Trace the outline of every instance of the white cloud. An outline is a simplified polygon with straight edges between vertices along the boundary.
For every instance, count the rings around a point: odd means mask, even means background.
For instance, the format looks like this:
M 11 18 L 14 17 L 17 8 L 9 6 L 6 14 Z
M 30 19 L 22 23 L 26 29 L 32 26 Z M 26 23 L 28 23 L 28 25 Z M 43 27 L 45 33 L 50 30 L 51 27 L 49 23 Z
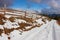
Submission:
M 32 2 L 38 3 L 43 4 L 41 3 L 46 4 L 50 6 L 56 8 L 60 8 L 60 0 L 29 0 Z
M 51 6 L 51 7 L 58 8 L 60 7 L 59 3 L 55 0 L 53 0 L 47 4 Z

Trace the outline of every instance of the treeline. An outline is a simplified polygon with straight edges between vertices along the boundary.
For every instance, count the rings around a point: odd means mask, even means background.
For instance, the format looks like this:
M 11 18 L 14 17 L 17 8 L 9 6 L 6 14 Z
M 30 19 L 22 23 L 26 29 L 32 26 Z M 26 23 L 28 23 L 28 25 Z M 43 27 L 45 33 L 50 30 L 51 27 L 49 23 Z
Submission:
M 56 8 L 50 8 L 48 9 L 46 8 L 41 10 L 41 15 L 46 16 L 52 19 L 56 19 L 56 21 L 59 17 L 60 19 L 60 9 Z
M 43 14 L 38 14 L 40 15 L 48 17 L 52 19 L 58 20 L 56 19 L 60 18 L 60 14 L 45 14 L 41 13 Z

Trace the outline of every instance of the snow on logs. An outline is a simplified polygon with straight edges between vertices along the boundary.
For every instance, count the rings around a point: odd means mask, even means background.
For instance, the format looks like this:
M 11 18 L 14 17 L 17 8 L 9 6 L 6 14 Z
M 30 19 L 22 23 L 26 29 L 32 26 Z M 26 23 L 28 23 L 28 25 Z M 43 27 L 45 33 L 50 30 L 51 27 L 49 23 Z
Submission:
M 6 20 L 6 18 L 4 14 L 0 14 L 0 25 L 3 25 L 4 24 L 3 20 Z
M 16 30 L 28 31 L 36 27 L 39 27 L 45 23 L 45 22 L 44 18 L 42 21 L 42 18 L 39 19 L 35 21 L 33 20 L 35 19 L 29 18 L 21 17 L 23 18 L 17 17 L 12 17 L 6 18 L 4 14 L 0 14 L 0 25 L 4 25 L 0 27 L 0 36 L 3 32 L 8 35 L 13 31 Z M 29 28 L 27 30 L 27 27 L 31 27 Z M 3 21 L 4 20 L 6 21 Z M 32 23 L 32 24 L 31 25 L 31 23 Z

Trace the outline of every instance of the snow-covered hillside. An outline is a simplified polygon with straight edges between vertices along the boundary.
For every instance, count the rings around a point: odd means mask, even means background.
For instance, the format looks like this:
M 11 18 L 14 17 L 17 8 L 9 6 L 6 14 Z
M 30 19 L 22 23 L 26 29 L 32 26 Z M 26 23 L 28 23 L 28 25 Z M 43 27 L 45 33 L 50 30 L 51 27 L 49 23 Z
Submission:
M 19 12 L 19 13 L 12 13 L 12 12 L 8 12 L 9 11 L 5 12 L 5 15 L 1 13 L 0 13 L 0 40 L 24 40 L 25 39 L 25 40 L 28 40 L 33 37 L 32 36 L 34 36 L 37 33 L 39 32 L 41 26 L 50 22 L 50 19 L 48 17 L 42 16 L 41 15 L 33 14 L 31 13 L 31 17 L 30 14 L 28 14 L 29 12 L 25 15 L 26 12 L 21 12 L 21 13 Z M 10 14 L 12 14 L 10 15 Z M 3 12 L 4 13 L 4 12 Z M 20 13 L 20 14 L 19 14 Z M 21 14 L 22 14 L 22 15 Z

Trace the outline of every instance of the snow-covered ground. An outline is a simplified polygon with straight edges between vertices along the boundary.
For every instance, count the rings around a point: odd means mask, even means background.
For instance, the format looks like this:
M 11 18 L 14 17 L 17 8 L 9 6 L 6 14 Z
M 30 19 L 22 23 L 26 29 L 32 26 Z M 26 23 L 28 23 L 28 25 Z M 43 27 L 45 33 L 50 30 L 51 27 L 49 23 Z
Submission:
M 34 35 L 35 37 L 37 33 L 38 34 L 40 31 L 40 30 L 44 28 L 44 27 L 47 23 L 48 25 L 49 22 L 51 22 L 46 19 L 45 22 L 43 22 L 42 19 L 43 18 L 40 18 L 36 20 L 33 20 L 37 22 L 37 24 L 43 24 L 42 27 L 36 27 L 28 31 L 16 30 L 14 30 L 8 34 L 8 35 L 4 33 L 4 31 L 3 32 L 0 36 L 0 40 L 39 40 L 37 39 L 33 39 Z M 0 25 L 0 29 L 3 29 L 4 30 L 4 28 L 11 29 L 12 28 L 16 28 L 20 27 L 18 23 L 26 23 L 30 24 L 26 21 L 21 19 L 15 19 L 15 22 L 11 22 L 10 20 L 5 20 L 4 22 L 6 23 L 4 25 Z M 6 15 L 5 17 L 10 18 L 11 16 L 12 15 L 8 16 L 10 15 Z M 31 27 L 33 26 L 28 26 L 26 27 L 27 29 Z M 35 23 L 31 24 L 34 25 L 35 25 Z M 10 39 L 7 38 L 10 37 Z M 46 22 L 46 24 L 45 24 L 45 23 Z M 42 33 L 42 32 L 41 31 L 41 33 Z M 45 34 L 44 33 L 44 35 L 45 35 Z M 42 36 L 43 36 L 43 35 L 42 34 Z M 44 25 L 44 26 L 43 26 L 43 25 Z

